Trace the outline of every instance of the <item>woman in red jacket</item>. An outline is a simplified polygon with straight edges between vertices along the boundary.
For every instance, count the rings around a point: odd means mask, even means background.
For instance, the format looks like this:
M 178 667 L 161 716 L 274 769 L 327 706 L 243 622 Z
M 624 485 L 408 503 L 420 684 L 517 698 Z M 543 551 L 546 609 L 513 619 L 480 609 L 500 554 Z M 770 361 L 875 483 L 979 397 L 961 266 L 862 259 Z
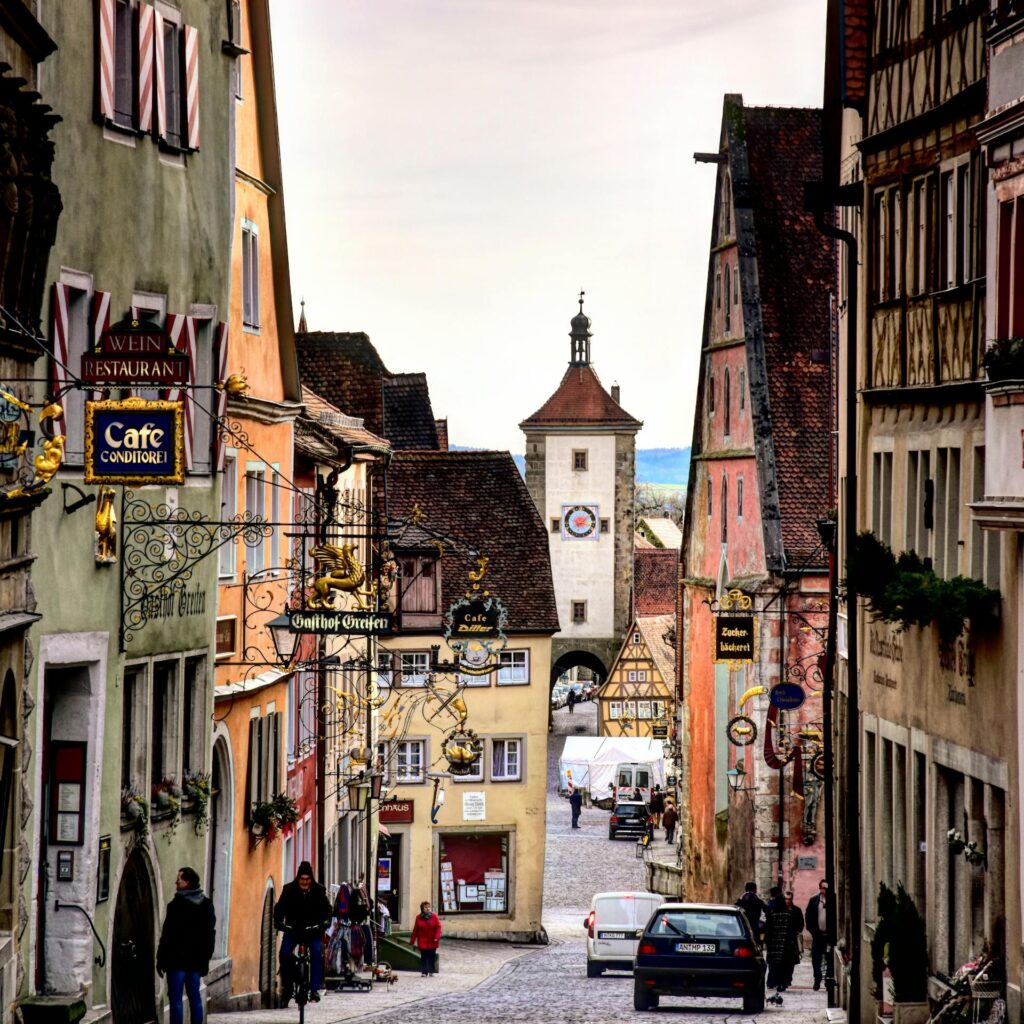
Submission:
M 420 911 L 415 920 L 410 937 L 410 944 L 419 949 L 421 954 L 422 976 L 437 974 L 437 953 L 442 931 L 442 926 L 438 915 L 432 912 L 430 901 L 424 901 L 420 906 Z

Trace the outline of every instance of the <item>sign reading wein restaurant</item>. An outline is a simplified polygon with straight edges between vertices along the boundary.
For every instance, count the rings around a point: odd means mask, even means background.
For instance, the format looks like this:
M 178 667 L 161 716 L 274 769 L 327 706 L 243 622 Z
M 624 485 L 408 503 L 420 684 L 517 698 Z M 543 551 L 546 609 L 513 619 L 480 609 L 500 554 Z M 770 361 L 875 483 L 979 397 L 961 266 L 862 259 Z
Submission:
M 289 630 L 295 633 L 312 633 L 326 635 L 349 635 L 372 636 L 389 634 L 392 630 L 392 616 L 389 611 L 316 609 L 305 610 L 292 609 L 288 610 Z
M 188 358 L 185 354 L 175 351 L 167 334 L 155 325 L 134 320 L 125 320 L 102 333 L 96 350 L 82 355 L 81 376 L 85 382 L 117 384 L 151 383 L 170 385 L 188 382 Z
M 714 653 L 715 661 L 752 661 L 755 657 L 755 619 L 751 616 L 720 616 L 715 617 L 715 644 Z
M 135 398 L 120 401 L 85 402 L 85 483 L 113 483 L 135 486 L 150 484 L 180 484 L 184 482 L 183 407 L 182 402 L 152 401 Z

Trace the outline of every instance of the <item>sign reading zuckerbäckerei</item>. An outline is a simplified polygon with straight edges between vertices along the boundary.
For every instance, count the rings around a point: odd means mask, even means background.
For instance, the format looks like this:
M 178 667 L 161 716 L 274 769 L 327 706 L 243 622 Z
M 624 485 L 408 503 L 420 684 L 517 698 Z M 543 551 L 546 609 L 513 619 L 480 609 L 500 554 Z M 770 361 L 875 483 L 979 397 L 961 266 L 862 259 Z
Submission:
M 120 401 L 85 402 L 85 483 L 116 483 L 132 486 L 151 484 L 179 484 L 184 483 L 183 406 L 181 402 L 152 401 L 136 398 Z
M 288 611 L 289 626 L 290 632 L 330 635 L 383 635 L 392 632 L 392 614 L 388 611 L 316 609 L 304 610 L 293 609 Z
M 719 616 L 714 619 L 715 625 L 715 644 L 714 653 L 715 661 L 752 661 L 755 657 L 755 621 L 753 616 Z

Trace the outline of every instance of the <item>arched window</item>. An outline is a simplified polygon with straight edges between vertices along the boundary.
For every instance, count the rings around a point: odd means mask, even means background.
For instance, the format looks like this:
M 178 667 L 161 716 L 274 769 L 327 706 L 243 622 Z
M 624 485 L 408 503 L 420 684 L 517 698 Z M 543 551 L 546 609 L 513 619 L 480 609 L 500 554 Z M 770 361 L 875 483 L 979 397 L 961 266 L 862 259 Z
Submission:
M 725 173 L 723 177 L 721 200 L 722 208 L 722 215 L 721 220 L 723 237 L 727 238 L 732 236 L 733 232 L 732 227 L 731 212 L 732 203 L 731 194 L 731 182 L 728 173 Z
M 726 264 L 724 271 L 725 310 L 724 315 L 724 331 L 727 336 L 730 332 L 731 328 L 731 295 L 732 291 L 731 282 L 731 268 L 729 264 Z
M 731 397 L 730 372 L 727 367 L 724 372 L 723 399 L 724 434 L 727 438 L 730 434 L 730 415 Z
M 707 515 L 709 519 L 713 516 L 713 499 L 712 482 L 710 474 L 707 479 L 706 488 L 706 495 Z
M 715 308 L 717 309 L 721 308 L 721 287 L 722 283 L 721 268 L 719 267 L 716 271 L 714 290 L 715 294 Z
M 707 408 L 709 416 L 714 414 L 715 410 L 715 385 L 713 373 L 709 371 L 707 378 Z
M 743 516 L 744 480 L 743 476 L 739 476 L 737 480 L 737 491 L 736 500 L 737 518 L 742 520 Z
M 721 486 L 720 516 L 721 518 L 721 540 L 724 545 L 727 541 L 728 537 L 728 532 L 727 528 L 728 524 L 728 483 L 727 476 L 723 474 Z

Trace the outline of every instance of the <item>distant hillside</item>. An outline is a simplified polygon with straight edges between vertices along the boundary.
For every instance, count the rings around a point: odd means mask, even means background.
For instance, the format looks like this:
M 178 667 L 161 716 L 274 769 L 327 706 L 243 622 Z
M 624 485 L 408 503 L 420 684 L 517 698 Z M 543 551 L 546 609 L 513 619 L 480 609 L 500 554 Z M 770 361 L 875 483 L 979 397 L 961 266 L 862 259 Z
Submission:
M 684 489 L 687 483 L 691 448 L 659 448 L 638 450 L 636 457 L 636 477 L 638 483 L 648 483 L 675 489 Z
M 690 458 L 690 447 L 684 448 L 667 448 L 639 449 L 636 454 L 636 477 L 638 483 L 647 483 L 673 490 L 684 490 L 687 482 Z M 521 474 L 525 475 L 525 457 L 514 453 L 513 458 Z M 468 446 L 453 445 L 452 450 L 474 450 Z

